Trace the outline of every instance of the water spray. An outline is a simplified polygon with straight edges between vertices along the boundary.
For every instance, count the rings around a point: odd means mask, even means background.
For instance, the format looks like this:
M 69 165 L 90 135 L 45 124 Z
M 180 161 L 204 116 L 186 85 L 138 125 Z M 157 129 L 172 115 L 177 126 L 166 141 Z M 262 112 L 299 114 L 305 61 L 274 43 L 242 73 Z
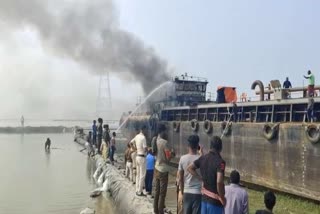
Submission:
M 172 81 L 169 81 L 165 82 L 160 85 L 149 93 L 142 101 L 131 113 L 120 125 L 116 131 L 117 132 L 119 131 L 130 118 L 133 115 L 150 99 L 155 93 L 164 87 L 170 84 L 171 82 Z

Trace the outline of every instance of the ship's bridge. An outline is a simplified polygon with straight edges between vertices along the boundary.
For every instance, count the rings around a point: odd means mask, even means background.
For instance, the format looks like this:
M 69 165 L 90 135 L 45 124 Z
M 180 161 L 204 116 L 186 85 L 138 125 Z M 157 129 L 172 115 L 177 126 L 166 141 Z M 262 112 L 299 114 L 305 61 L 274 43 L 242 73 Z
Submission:
M 207 79 L 198 77 L 190 76 L 187 75 L 187 74 L 183 74 L 185 75 L 178 76 L 174 78 L 176 96 L 176 100 L 178 104 L 178 105 L 182 106 L 187 105 L 192 105 L 206 101 L 206 90 L 208 82 Z

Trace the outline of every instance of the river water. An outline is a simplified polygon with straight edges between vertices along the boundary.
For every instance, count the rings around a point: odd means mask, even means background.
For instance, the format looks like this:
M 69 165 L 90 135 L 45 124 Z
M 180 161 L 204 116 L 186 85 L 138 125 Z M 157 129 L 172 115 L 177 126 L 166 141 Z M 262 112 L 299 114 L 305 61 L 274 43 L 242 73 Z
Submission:
M 97 213 L 107 213 L 112 214 L 112 203 L 102 197 L 98 199 L 91 199 L 89 196 L 91 191 L 96 188 L 92 176 L 95 170 L 95 164 L 92 160 L 87 158 L 85 154 L 79 151 L 83 148 L 74 142 L 72 134 L 50 134 L 50 136 L 41 134 L 31 134 L 29 135 L 0 135 L 0 167 L 1 171 L 0 178 L 0 213 L 13 214 L 79 214 L 82 209 L 89 207 L 96 209 Z M 51 149 L 50 153 L 45 152 L 44 147 L 44 142 L 48 136 L 51 140 Z

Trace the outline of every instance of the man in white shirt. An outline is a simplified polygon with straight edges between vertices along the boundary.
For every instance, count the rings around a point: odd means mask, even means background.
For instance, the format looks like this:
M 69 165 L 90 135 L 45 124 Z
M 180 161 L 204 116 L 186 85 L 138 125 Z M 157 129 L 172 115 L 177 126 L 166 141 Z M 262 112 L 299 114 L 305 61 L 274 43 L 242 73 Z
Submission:
M 145 125 L 141 127 L 140 132 L 140 133 L 135 136 L 131 141 L 131 143 L 135 144 L 137 154 L 136 155 L 136 195 L 139 196 L 146 196 L 143 192 L 143 186 L 145 181 L 146 171 L 146 162 L 145 158 L 146 158 L 147 147 L 145 134 L 146 134 L 147 127 Z
M 240 175 L 238 171 L 234 170 L 233 170 L 230 175 L 230 185 L 226 186 L 225 189 L 225 195 L 226 201 L 225 210 L 225 214 L 247 214 L 249 213 L 248 202 L 248 195 L 245 189 L 239 185 L 240 181 Z
M 180 158 L 178 171 L 179 173 L 179 181 L 180 191 L 183 196 L 183 214 L 201 214 L 201 197 L 202 199 L 201 190 L 202 181 L 188 172 L 187 167 L 200 157 L 198 154 L 199 142 L 199 137 L 196 135 L 191 135 L 188 139 L 188 154 L 184 155 Z

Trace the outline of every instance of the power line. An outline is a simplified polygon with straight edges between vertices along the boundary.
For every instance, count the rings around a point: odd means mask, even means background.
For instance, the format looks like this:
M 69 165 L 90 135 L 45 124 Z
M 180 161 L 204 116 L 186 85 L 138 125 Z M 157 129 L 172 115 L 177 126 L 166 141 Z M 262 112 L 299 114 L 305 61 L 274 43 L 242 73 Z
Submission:
M 106 119 L 110 119 L 112 108 L 112 101 L 110 85 L 109 72 L 105 72 L 107 73 L 105 75 L 101 75 L 99 81 L 98 95 L 96 105 L 96 116 L 99 117 Z

